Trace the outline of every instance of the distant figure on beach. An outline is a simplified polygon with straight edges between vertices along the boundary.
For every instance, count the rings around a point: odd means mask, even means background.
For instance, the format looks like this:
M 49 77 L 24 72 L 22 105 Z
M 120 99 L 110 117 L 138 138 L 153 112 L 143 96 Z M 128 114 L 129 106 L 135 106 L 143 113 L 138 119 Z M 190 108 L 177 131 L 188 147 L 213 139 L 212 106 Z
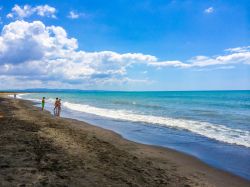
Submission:
M 42 100 L 42 110 L 44 110 L 45 104 L 45 97 L 43 97 Z
M 54 115 L 57 116 L 58 112 L 58 101 L 59 101 L 57 97 L 56 100 L 54 104 Z
M 14 99 L 16 99 L 16 92 L 14 95 Z
M 61 110 L 61 99 L 59 99 L 58 102 L 58 112 L 57 116 L 60 116 Z

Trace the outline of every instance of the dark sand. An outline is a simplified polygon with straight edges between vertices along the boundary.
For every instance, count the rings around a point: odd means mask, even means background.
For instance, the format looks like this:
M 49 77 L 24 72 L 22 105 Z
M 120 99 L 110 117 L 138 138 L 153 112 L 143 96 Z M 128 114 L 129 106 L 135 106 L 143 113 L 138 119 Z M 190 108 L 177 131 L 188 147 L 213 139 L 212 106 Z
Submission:
M 231 187 L 250 186 L 250 182 L 234 175 L 211 167 L 203 163 L 195 158 L 169 149 L 135 143 L 124 139 L 120 136 L 110 131 L 90 125 L 86 123 L 75 120 L 54 117 L 48 112 L 32 106 L 32 102 L 4 98 L 0 96 L 0 186 L 110 186 L 198 186 L 220 186 Z

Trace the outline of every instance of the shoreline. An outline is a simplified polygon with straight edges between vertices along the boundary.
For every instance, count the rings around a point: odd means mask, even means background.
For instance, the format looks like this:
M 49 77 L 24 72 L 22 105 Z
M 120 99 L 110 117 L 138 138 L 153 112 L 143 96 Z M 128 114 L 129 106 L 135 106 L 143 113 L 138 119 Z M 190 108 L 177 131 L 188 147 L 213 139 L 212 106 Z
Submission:
M 130 141 L 125 139 L 120 135 L 112 131 L 101 128 L 78 120 L 65 118 L 55 118 L 47 111 L 41 111 L 38 107 L 32 106 L 32 102 L 17 99 L 17 100 L 7 98 L 3 99 L 0 94 L 0 108 L 3 102 L 7 102 L 6 106 L 11 107 L 17 107 L 11 112 L 14 112 L 14 118 L 20 120 L 25 123 L 31 122 L 40 128 L 38 133 L 42 138 L 52 141 L 51 146 L 59 146 L 66 155 L 71 158 L 77 157 L 84 162 L 84 156 L 91 153 L 85 151 L 91 145 L 91 141 L 98 142 L 97 146 L 92 147 L 94 153 L 93 158 L 97 155 L 96 159 L 87 158 L 93 163 L 89 167 L 93 169 L 89 172 L 98 175 L 92 182 L 88 180 L 89 184 L 94 184 L 93 181 L 106 180 L 106 185 L 115 184 L 114 181 L 118 184 L 122 184 L 135 186 L 139 186 L 147 184 L 162 186 L 170 185 L 168 186 L 182 186 L 186 185 L 193 186 L 250 186 L 250 181 L 230 173 L 212 167 L 206 164 L 194 157 L 181 152 L 176 151 L 172 149 L 156 146 L 146 145 Z M 99 164 L 104 165 L 108 162 L 109 163 L 106 169 L 113 171 L 105 176 L 99 176 L 99 172 L 107 173 L 104 169 L 97 170 L 91 167 Z M 83 134 L 88 137 L 90 142 L 82 142 L 81 139 Z M 71 178 L 79 182 L 79 172 L 73 172 L 76 176 Z M 110 163 L 110 159 L 102 158 L 104 155 L 109 158 L 120 161 L 114 163 Z M 119 180 L 111 174 L 118 172 L 120 175 Z M 68 183 L 73 184 L 69 178 Z M 130 161 L 129 164 L 124 161 L 126 160 Z M 135 169 L 133 165 L 138 166 Z M 0 171 L 0 180 L 2 173 Z M 3 113 L 9 112 L 1 111 Z M 78 152 L 82 157 L 77 154 Z M 1 114 L 4 116 L 7 114 Z M 110 151 L 111 147 L 113 151 Z M 86 166 L 86 163 L 82 165 Z M 130 179 L 127 181 L 124 179 Z M 119 155 L 118 157 L 115 153 Z

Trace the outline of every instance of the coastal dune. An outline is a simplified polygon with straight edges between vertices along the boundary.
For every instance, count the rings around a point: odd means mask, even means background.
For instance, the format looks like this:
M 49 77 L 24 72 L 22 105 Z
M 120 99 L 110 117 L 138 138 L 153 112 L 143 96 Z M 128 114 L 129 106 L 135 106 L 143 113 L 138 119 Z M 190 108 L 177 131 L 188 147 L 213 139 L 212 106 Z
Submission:
M 179 186 L 224 186 L 231 187 L 250 186 L 250 182 L 244 179 L 229 173 L 216 169 L 205 164 L 199 160 L 191 156 L 169 149 L 159 147 L 140 144 L 123 139 L 121 136 L 111 131 L 90 125 L 86 123 L 71 119 L 54 117 L 47 111 L 41 111 L 40 108 L 32 106 L 32 102 L 16 99 L 6 98 L 4 95 L 0 97 L 0 186 L 65 186 Z

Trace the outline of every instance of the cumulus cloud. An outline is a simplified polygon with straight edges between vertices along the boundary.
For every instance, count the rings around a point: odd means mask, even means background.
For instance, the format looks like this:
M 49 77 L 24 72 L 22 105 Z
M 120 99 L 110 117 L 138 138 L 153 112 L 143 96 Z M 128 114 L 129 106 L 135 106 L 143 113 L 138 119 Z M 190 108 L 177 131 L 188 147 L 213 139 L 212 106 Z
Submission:
M 52 53 L 57 50 L 62 49 L 71 51 L 77 48 L 77 42 L 75 38 L 68 39 L 65 30 L 60 27 L 50 26 L 52 27 L 46 27 L 43 23 L 39 21 L 35 21 L 30 23 L 23 21 L 17 21 L 3 27 L 2 33 L 0 39 L 0 63 L 11 63 L 9 64 L 21 63 L 33 60 L 40 60 L 46 55 Z M 54 38 L 49 36 L 54 35 Z
M 23 7 L 18 5 L 15 5 L 10 13 L 8 13 L 6 17 L 8 18 L 12 18 L 23 19 L 35 14 L 42 17 L 49 17 L 56 18 L 55 12 L 56 14 L 56 10 L 55 8 L 48 5 L 41 5 L 33 7 L 29 5 L 24 5 Z
M 128 75 L 129 68 L 133 68 L 134 63 L 157 68 L 166 68 L 170 67 L 177 68 L 202 68 L 211 67 L 215 69 L 231 69 L 233 65 L 238 63 L 245 64 L 250 64 L 250 46 L 245 47 L 231 48 L 226 50 L 224 55 L 212 56 L 196 56 L 186 61 L 172 60 L 159 61 L 155 56 L 138 53 L 119 53 L 111 51 L 87 52 L 82 50 L 78 50 L 78 44 L 76 38 L 70 38 L 62 27 L 54 26 L 46 26 L 40 21 L 28 22 L 21 20 L 17 20 L 3 27 L 0 37 L 0 74 L 5 80 L 9 79 L 19 81 L 21 86 L 21 81 L 29 82 L 33 84 L 41 85 L 43 82 L 47 85 L 66 85 L 70 89 L 69 85 L 87 85 L 119 83 L 138 82 L 148 82 L 148 80 L 137 80 L 131 79 Z
M 214 8 L 212 7 L 210 7 L 206 9 L 205 8 L 204 13 L 210 14 L 214 12 Z
M 94 80 L 106 80 L 104 81 L 124 79 L 128 67 L 135 63 L 144 63 L 150 61 L 157 61 L 156 57 L 139 53 L 128 53 L 122 54 L 110 51 L 92 52 L 88 52 L 77 50 L 78 47 L 76 38 L 69 38 L 66 32 L 62 27 L 50 26 L 46 26 L 40 21 L 28 22 L 19 20 L 4 26 L 0 38 L 0 73 L 4 75 L 41 80 L 43 81 L 54 80 L 76 84 L 87 81 Z

